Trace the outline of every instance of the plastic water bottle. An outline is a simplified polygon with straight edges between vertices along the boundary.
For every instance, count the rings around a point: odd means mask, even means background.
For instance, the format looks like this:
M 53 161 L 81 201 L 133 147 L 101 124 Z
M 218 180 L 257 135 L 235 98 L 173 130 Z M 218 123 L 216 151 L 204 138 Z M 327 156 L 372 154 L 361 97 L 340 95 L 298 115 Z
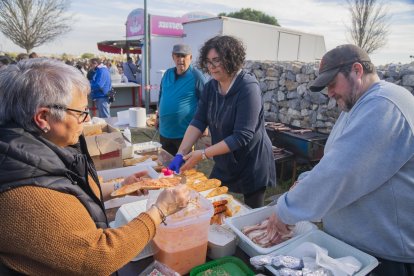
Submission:
M 130 129 L 128 127 L 124 129 L 123 134 L 129 144 L 133 143 L 132 142 L 132 138 Z

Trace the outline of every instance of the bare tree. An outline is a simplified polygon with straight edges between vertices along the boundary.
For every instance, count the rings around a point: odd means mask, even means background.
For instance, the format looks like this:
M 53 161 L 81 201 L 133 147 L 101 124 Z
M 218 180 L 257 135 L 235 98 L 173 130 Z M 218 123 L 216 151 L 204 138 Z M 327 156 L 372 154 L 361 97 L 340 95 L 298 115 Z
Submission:
M 69 8 L 70 4 L 70 0 L 0 0 L 0 31 L 7 37 L 17 45 L 25 49 L 29 53 L 33 48 L 53 40 L 58 36 L 69 31 L 71 20 L 69 15 L 64 14 Z
M 351 17 L 351 26 L 348 27 L 349 34 L 353 43 L 364 49 L 369 54 L 381 48 L 387 44 L 387 39 L 389 32 L 389 24 L 390 16 L 388 16 L 386 7 L 382 2 L 375 0 L 347 0 Z

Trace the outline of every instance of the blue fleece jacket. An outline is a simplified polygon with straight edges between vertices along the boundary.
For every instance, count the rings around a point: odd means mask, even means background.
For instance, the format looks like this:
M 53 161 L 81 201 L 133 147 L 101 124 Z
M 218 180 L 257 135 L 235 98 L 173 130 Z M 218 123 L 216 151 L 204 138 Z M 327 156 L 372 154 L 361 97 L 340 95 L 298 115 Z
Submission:
M 242 71 L 237 77 L 227 94 L 223 96 L 219 93 L 217 81 L 213 79 L 208 82 L 201 96 L 197 110 L 191 124 L 203 132 L 208 125 L 213 145 L 223 140 L 231 150 L 229 153 L 213 157 L 215 162 L 210 178 L 219 178 L 231 191 L 246 194 L 256 191 L 266 186 L 274 186 L 276 182 L 276 174 L 271 142 L 265 130 L 263 102 L 259 85 L 257 80 L 252 74 Z
M 90 80 L 91 86 L 91 95 L 92 99 L 102 98 L 107 97 L 108 92 L 110 91 L 112 86 L 111 81 L 110 73 L 108 69 L 104 66 L 102 65 L 98 65 L 100 66 L 96 67 L 95 73 L 91 81 Z

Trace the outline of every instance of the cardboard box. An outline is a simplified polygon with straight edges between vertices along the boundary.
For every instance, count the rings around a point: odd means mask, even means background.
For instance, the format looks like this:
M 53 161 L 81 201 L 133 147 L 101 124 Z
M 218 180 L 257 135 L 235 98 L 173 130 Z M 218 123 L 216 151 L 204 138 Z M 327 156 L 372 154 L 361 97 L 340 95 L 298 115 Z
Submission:
M 115 128 L 108 124 L 97 124 L 93 125 L 84 125 L 84 133 L 89 152 L 94 162 L 95 166 L 97 170 L 102 170 L 123 167 L 122 158 L 122 148 L 126 147 L 124 139 L 119 129 Z M 88 134 L 99 133 L 101 132 L 101 134 L 87 136 Z

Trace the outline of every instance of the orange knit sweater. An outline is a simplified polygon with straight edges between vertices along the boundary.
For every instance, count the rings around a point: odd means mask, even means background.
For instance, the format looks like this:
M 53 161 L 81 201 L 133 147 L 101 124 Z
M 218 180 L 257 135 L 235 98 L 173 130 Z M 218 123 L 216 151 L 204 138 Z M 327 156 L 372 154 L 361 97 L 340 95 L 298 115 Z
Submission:
M 44 188 L 32 186 L 23 186 L 0 194 L 0 260 L 9 267 L 24 274 L 33 275 L 109 275 L 122 267 L 138 254 L 155 235 L 155 225 L 151 218 L 144 212 L 125 226 L 115 229 L 97 229 L 94 222 L 81 202 L 71 195 Z M 95 194 L 99 195 L 98 188 L 91 180 L 90 182 Z

